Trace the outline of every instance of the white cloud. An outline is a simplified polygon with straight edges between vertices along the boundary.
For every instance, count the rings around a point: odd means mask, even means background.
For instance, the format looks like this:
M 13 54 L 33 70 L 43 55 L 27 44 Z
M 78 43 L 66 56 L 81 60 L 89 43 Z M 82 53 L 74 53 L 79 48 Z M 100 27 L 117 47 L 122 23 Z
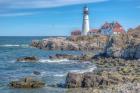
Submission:
M 69 5 L 80 4 L 95 3 L 104 2 L 109 0 L 0 0 L 0 16 L 23 16 L 36 14 L 37 13 L 25 12 L 27 11 L 22 12 L 22 9 L 31 9 L 36 8 L 34 9 L 39 8 L 46 8 L 57 7 Z M 18 12 L 15 11 L 20 11 L 20 13 Z
M 6 7 L 9 8 L 42 8 L 55 7 L 67 5 L 77 4 L 88 3 L 95 3 L 107 1 L 109 0 L 0 0 L 0 5 L 1 5 L 6 8 Z
M 0 14 L 1 17 L 7 17 L 12 16 L 10 17 L 17 16 L 28 16 L 37 14 L 37 12 L 22 12 L 24 13 L 20 12 L 22 13 L 6 13 Z

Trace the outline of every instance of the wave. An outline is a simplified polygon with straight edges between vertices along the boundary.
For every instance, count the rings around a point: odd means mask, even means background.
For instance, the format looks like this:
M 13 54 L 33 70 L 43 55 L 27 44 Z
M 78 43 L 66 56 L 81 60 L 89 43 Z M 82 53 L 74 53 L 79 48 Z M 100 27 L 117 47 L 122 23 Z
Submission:
M 56 74 L 52 76 L 59 77 L 63 77 L 67 75 L 65 74 Z
M 3 44 L 5 45 L 0 45 L 0 47 L 29 47 L 29 45 L 27 44 L 20 44 L 22 45 L 14 44 Z
M 69 61 L 71 60 L 65 59 L 57 59 L 53 60 L 49 59 L 38 59 L 40 60 L 34 62 L 39 63 L 63 63 L 61 64 L 73 63 Z M 16 60 L 12 60 L 9 62 L 13 63 L 18 62 Z M 28 62 L 26 61 L 19 61 L 22 62 Z
M 63 77 L 67 75 L 67 73 L 57 73 L 57 74 L 53 72 L 52 73 L 50 72 L 43 71 L 39 73 L 41 74 L 39 76 L 43 77 L 46 76 L 50 76 L 59 77 Z M 35 75 L 33 72 L 32 75 Z
M 46 63 L 57 63 L 70 61 L 67 59 L 53 59 L 55 60 L 47 59 L 40 59 L 39 62 Z
M 69 72 L 80 73 L 93 72 L 96 68 L 96 66 L 92 66 L 86 69 L 76 70 L 72 70 Z

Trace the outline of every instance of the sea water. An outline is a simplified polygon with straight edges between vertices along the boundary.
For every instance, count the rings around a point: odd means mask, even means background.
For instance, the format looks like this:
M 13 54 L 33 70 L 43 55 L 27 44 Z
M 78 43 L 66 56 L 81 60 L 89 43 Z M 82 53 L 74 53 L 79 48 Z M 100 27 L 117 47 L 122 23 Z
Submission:
M 90 72 L 94 70 L 96 68 L 95 67 L 92 63 L 88 62 L 81 63 L 81 62 L 66 59 L 58 60 L 50 60 L 47 58 L 51 55 L 54 55 L 58 53 L 63 53 L 77 55 L 79 55 L 83 52 L 79 51 L 47 51 L 34 48 L 30 46 L 32 40 L 40 40 L 49 37 L 0 37 L 0 93 L 67 93 L 67 89 L 63 88 L 61 88 L 49 87 L 49 86 L 58 84 L 62 83 L 61 84 L 65 83 L 66 76 L 68 72 L 80 72 L 78 73 Z M 8 83 L 13 80 L 17 80 L 24 77 L 29 77 L 27 76 L 32 76 L 40 79 L 44 81 L 48 86 L 43 87 L 45 88 L 31 89 L 15 89 L 8 86 Z M 16 59 L 20 57 L 24 57 L 25 56 L 37 56 L 39 59 L 39 61 L 35 63 L 28 62 L 16 62 Z M 33 72 L 36 71 L 37 71 L 41 73 L 40 75 L 34 75 Z

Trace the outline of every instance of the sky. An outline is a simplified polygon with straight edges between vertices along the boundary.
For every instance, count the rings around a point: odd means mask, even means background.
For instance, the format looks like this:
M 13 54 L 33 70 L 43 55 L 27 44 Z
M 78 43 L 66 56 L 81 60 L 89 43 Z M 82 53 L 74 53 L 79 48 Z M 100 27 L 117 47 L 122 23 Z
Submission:
M 80 31 L 82 27 L 83 14 L 82 16 L 83 8 L 86 4 L 89 8 L 90 28 L 92 29 L 99 28 L 106 22 L 111 22 L 116 21 L 120 23 L 124 28 L 126 30 L 130 28 L 134 28 L 140 25 L 140 0 L 0 0 L 0 36 L 61 36 L 70 35 L 71 31 L 79 29 Z

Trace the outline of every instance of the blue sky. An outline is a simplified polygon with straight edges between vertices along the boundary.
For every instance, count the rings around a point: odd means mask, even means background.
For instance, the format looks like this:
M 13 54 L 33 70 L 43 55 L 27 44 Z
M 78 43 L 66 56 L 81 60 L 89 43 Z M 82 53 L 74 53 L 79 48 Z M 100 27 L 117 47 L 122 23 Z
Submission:
M 109 22 L 116 21 L 120 22 L 125 29 L 132 28 L 136 27 L 136 26 L 140 25 L 140 0 L 0 0 L 0 36 L 55 36 L 62 35 L 60 36 L 69 35 L 71 31 L 77 29 L 81 29 L 82 23 L 82 10 L 84 5 L 87 4 L 89 8 L 90 12 L 90 28 L 98 28 L 107 21 Z

